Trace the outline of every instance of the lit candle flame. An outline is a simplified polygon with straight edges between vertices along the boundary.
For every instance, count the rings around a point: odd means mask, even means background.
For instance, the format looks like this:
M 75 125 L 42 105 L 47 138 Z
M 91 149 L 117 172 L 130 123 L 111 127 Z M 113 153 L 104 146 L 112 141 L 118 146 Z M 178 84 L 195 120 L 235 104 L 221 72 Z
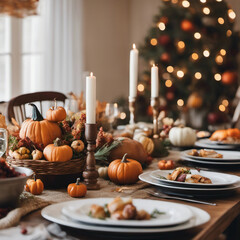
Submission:
M 155 67 L 155 63 L 153 63 L 153 67 Z
M 134 42 L 133 47 L 133 49 L 136 49 L 136 46 Z
M 90 74 L 91 78 L 93 76 L 93 72 L 91 72 Z

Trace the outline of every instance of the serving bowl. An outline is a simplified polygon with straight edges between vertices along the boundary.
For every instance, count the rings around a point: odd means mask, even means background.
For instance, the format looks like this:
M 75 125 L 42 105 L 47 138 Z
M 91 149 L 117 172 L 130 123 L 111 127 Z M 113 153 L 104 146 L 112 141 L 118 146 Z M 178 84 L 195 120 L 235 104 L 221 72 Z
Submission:
M 24 186 L 26 183 L 27 179 L 31 177 L 33 173 L 34 172 L 30 169 L 25 167 L 12 167 L 16 170 L 15 171 L 25 175 L 26 176 L 22 176 L 7 178 L 1 178 L 0 181 L 0 207 L 4 207 L 15 206 L 17 203 L 19 199 L 20 194 L 23 192 Z

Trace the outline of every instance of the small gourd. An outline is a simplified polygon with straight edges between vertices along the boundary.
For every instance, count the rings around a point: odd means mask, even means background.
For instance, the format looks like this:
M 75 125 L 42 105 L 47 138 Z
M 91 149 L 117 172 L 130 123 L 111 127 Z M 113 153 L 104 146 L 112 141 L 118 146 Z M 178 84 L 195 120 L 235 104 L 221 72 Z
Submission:
M 34 160 L 38 160 L 42 159 L 43 155 L 43 154 L 40 150 L 36 149 L 32 151 L 31 156 L 32 154 L 32 159 Z
M 73 152 L 71 147 L 67 145 L 63 145 L 62 146 L 61 141 L 58 137 L 54 142 L 54 144 L 50 144 L 45 147 L 43 153 L 46 160 L 53 162 L 62 162 L 69 161 L 71 158 L 72 160 Z
M 44 184 L 43 183 L 40 179 L 36 179 L 36 175 L 34 175 L 34 179 L 28 179 L 25 186 L 25 190 L 33 194 L 34 195 L 39 195 L 43 192 L 44 188 Z
M 108 167 L 99 167 L 98 169 L 99 177 L 105 179 L 109 178 L 108 177 Z
M 85 196 L 87 192 L 87 188 L 85 184 L 80 183 L 80 178 L 77 178 L 76 183 L 72 183 L 68 185 L 67 191 L 70 196 L 73 197 L 77 198 L 82 197 L 84 197 Z
M 127 154 L 124 154 L 123 158 L 121 159 L 117 159 L 111 162 L 108 168 L 108 175 L 111 181 L 117 184 L 132 184 L 137 182 L 138 181 L 138 177 L 142 172 L 142 168 L 141 164 L 137 161 L 132 159 L 128 159 L 126 158 Z
M 82 152 L 83 151 L 85 146 L 84 145 L 83 141 L 79 140 L 74 140 L 71 145 L 72 148 L 78 153 Z
M 57 106 L 57 102 L 55 98 L 54 100 L 55 102 L 55 106 L 51 107 L 47 112 L 46 114 L 46 118 L 48 121 L 55 122 L 63 121 L 66 117 L 66 112 L 64 108 L 60 106 Z
M 196 136 L 196 132 L 192 128 L 186 127 L 174 127 L 170 130 L 169 135 L 169 139 L 171 143 L 175 146 L 183 147 L 188 146 L 193 146 L 195 142 L 197 137 Z
M 146 134 L 142 133 L 139 133 L 133 136 L 135 137 L 133 139 L 139 142 L 143 145 L 143 147 L 148 154 L 149 155 L 151 155 L 152 151 L 153 153 L 154 148 L 154 144 L 151 138 L 147 137 Z

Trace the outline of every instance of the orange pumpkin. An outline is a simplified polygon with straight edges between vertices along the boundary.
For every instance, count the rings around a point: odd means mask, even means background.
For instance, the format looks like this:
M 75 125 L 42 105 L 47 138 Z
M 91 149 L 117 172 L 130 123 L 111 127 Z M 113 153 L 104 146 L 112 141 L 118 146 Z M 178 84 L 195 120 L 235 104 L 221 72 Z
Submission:
M 62 146 L 61 141 L 58 137 L 54 142 L 54 144 L 50 144 L 45 147 L 43 153 L 46 160 L 53 162 L 64 162 L 69 160 L 72 158 L 73 152 L 71 147 L 67 145 L 63 145 Z
M 86 185 L 80 183 L 80 178 L 77 178 L 77 179 L 76 183 L 72 183 L 68 185 L 67 191 L 70 196 L 73 197 L 84 197 L 86 195 L 87 189 Z
M 63 121 L 66 117 L 66 112 L 64 108 L 60 106 L 57 106 L 57 102 L 55 98 L 54 100 L 55 102 L 55 106 L 50 108 L 47 112 L 46 115 L 46 119 L 52 122 L 56 122 Z
M 138 177 L 142 172 L 142 168 L 141 164 L 137 161 L 132 159 L 128 159 L 126 158 L 127 154 L 125 154 L 122 159 L 117 159 L 111 162 L 108 168 L 108 175 L 111 181 L 117 184 L 132 184 L 137 182 L 138 181 Z
M 26 138 L 27 137 L 35 143 L 42 144 L 44 145 L 44 147 L 53 142 L 53 140 L 59 137 L 61 137 L 61 130 L 57 123 L 49 122 L 48 120 L 44 120 L 37 108 L 34 104 L 29 104 L 33 107 L 32 118 L 33 119 L 28 119 L 23 122 L 21 128 L 19 135 L 22 139 Z
M 39 195 L 43 192 L 44 188 L 44 184 L 43 183 L 40 179 L 36 179 L 36 175 L 34 175 L 34 179 L 28 179 L 25 186 L 25 190 L 35 195 Z
M 168 161 L 164 160 L 160 160 L 158 163 L 158 165 L 159 169 L 163 170 L 167 170 L 172 169 L 176 166 L 175 165 L 173 161 L 174 160 L 166 160 Z

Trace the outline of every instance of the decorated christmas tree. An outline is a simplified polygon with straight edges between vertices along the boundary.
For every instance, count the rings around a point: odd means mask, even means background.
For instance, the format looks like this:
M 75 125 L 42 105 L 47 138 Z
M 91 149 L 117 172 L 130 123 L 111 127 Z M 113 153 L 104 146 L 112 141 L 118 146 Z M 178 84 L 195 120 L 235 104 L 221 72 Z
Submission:
M 140 77 L 140 81 L 138 87 L 138 98 L 145 106 L 149 105 L 151 90 L 150 66 L 154 63 L 159 66 L 160 92 L 161 108 L 166 110 L 169 116 L 178 117 L 180 112 L 186 112 L 192 109 L 206 112 L 205 117 L 209 114 L 208 119 L 213 124 L 215 120 L 220 122 L 224 118 L 216 119 L 220 112 L 229 115 L 233 112 L 232 101 L 236 92 L 238 84 L 237 79 L 237 61 L 239 33 L 233 30 L 236 14 L 224 0 L 177 0 L 167 1 L 165 0 L 159 9 L 159 14 L 154 17 L 154 23 L 145 39 L 144 45 L 140 49 L 140 55 L 147 61 L 146 70 Z

